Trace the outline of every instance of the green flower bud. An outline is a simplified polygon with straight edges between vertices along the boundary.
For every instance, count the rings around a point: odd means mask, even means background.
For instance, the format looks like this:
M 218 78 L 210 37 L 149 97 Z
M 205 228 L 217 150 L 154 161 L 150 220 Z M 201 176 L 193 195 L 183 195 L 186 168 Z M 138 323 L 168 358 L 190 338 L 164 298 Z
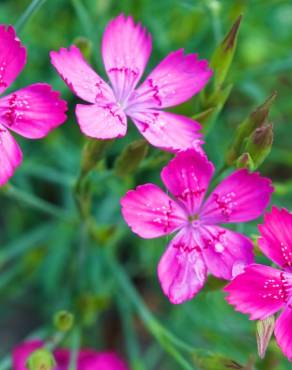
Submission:
M 264 320 L 257 321 L 256 328 L 256 335 L 258 350 L 259 357 L 262 359 L 264 358 L 267 348 L 274 330 L 275 323 L 275 319 L 274 316 L 270 316 Z
M 53 370 L 56 364 L 55 360 L 52 353 L 46 349 L 42 348 L 35 351 L 30 355 L 26 363 L 26 366 L 28 370 Z
M 123 150 L 121 154 L 117 159 L 115 163 L 115 172 L 117 176 L 124 177 L 134 172 L 139 166 L 147 154 L 148 150 L 148 144 L 145 140 L 141 139 L 131 143 Z
M 74 38 L 73 44 L 77 46 L 79 48 L 85 59 L 90 60 L 92 55 L 92 42 L 86 38 L 84 37 L 79 37 L 75 39 Z
M 253 111 L 250 114 L 238 127 L 235 134 L 235 137 L 229 150 L 226 157 L 226 163 L 231 166 L 235 160 L 243 153 L 243 148 L 249 136 L 258 128 L 266 125 L 269 114 L 270 108 L 276 97 L 278 95 L 274 92 L 263 104 L 259 106 Z
M 253 161 L 249 153 L 243 153 L 236 161 L 236 167 L 239 168 L 246 168 L 250 170 L 251 171 L 255 168 Z
M 214 86 L 215 90 L 221 87 L 225 80 L 231 64 L 234 54 L 236 47 L 239 27 L 241 22 L 242 16 L 240 15 L 237 19 L 228 33 L 223 40 L 216 49 L 211 59 L 210 65 L 214 72 Z
M 65 332 L 70 330 L 72 327 L 74 323 L 74 315 L 69 312 L 65 310 L 61 310 L 56 313 L 53 318 L 53 323 L 57 330 Z
M 81 177 L 83 177 L 87 175 L 97 164 L 103 157 L 104 152 L 107 146 L 109 145 L 110 141 L 104 140 L 88 139 L 88 140 L 84 147 L 82 155 L 81 166 Z
M 271 151 L 273 140 L 273 127 L 271 123 L 262 127 L 258 128 L 251 134 L 246 143 L 244 151 L 248 153 L 252 159 L 254 165 L 254 169 L 258 168 Z

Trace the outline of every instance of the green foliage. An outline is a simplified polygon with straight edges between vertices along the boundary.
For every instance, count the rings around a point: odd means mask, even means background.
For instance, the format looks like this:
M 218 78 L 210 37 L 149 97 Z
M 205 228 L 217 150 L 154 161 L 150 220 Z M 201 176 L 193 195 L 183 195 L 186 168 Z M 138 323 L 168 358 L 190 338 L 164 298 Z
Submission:
M 180 306 L 170 305 L 158 285 L 156 273 L 157 263 L 170 239 L 143 240 L 131 233 L 121 217 L 119 201 L 128 189 L 147 182 L 161 184 L 158 173 L 171 156 L 147 146 L 129 122 L 127 137 L 112 142 L 84 141 L 75 119 L 74 108 L 78 100 L 65 85 L 50 64 L 48 52 L 77 43 L 86 57 L 102 77 L 107 81 L 100 54 L 100 43 L 104 27 L 109 20 L 121 12 L 131 14 L 152 32 L 153 51 L 146 73 L 171 51 L 184 47 L 187 53 L 198 52 L 200 58 L 212 59 L 214 77 L 204 92 L 172 111 L 192 117 L 201 122 L 207 135 L 205 147 L 207 154 L 216 166 L 219 176 L 232 167 L 259 168 L 263 175 L 271 177 L 276 188 L 272 203 L 292 209 L 291 98 L 292 70 L 291 42 L 292 3 L 281 0 L 258 1 L 148 0 L 70 0 L 34 1 L 24 0 L 0 1 L 0 23 L 18 25 L 19 36 L 28 49 L 28 64 L 12 88 L 17 88 L 39 81 L 49 82 L 69 102 L 69 117 L 66 123 L 43 140 L 33 141 L 19 139 L 24 153 L 24 162 L 8 185 L 0 189 L 0 244 L 0 323 L 1 327 L 0 370 L 11 369 L 8 351 L 38 328 L 38 337 L 77 350 L 79 346 L 100 349 L 116 348 L 129 361 L 132 370 L 222 370 L 228 369 L 289 370 L 289 364 L 272 339 L 263 360 L 257 358 L 256 328 L 246 317 L 236 312 L 227 304 L 221 291 L 224 282 L 210 278 L 206 288 L 192 301 Z M 75 320 L 73 328 L 59 337 L 51 318 L 65 309 L 72 313 Z M 240 231 L 251 236 L 257 235 L 256 221 L 242 225 Z M 273 122 L 273 142 L 271 151 L 272 128 L 269 122 Z M 266 262 L 257 252 L 258 261 Z M 278 93 L 277 100 L 272 94 L 276 89 Z

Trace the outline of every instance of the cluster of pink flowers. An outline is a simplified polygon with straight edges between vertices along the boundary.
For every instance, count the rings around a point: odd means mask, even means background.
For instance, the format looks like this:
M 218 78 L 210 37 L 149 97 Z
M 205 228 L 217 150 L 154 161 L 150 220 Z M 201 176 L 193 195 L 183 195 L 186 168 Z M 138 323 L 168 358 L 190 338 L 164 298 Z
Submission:
M 151 53 L 151 37 L 140 24 L 135 24 L 132 18 L 120 15 L 108 24 L 103 36 L 101 53 L 109 83 L 105 82 L 91 67 L 76 46 L 51 52 L 51 62 L 70 89 L 88 104 L 76 104 L 76 116 L 80 129 L 86 136 L 98 139 L 109 139 L 123 137 L 127 131 L 127 116 L 149 143 L 160 148 L 177 154 L 161 171 L 161 178 L 170 195 L 165 194 L 157 185 L 147 183 L 129 191 L 121 200 L 123 218 L 134 232 L 143 238 L 153 238 L 176 233 L 170 242 L 158 265 L 158 275 L 162 289 L 171 302 L 177 304 L 193 298 L 203 287 L 209 273 L 232 282 L 224 289 L 228 294 L 227 300 L 241 312 L 250 314 L 251 319 L 264 319 L 282 309 L 283 311 L 277 321 L 275 331 L 276 338 L 285 355 L 292 361 L 292 216 L 288 211 L 275 208 L 265 218 L 264 225 L 260 226 L 261 237 L 258 243 L 264 254 L 280 266 L 281 270 L 266 266 L 254 264 L 252 241 L 244 235 L 221 226 L 223 224 L 247 222 L 258 218 L 268 206 L 273 189 L 269 179 L 243 169 L 234 171 L 207 195 L 214 168 L 201 147 L 203 143 L 200 124 L 189 118 L 161 110 L 183 103 L 197 93 L 206 85 L 212 74 L 207 61 L 198 59 L 196 54 L 185 55 L 183 50 L 172 52 L 152 71 L 142 84 L 138 86 Z M 0 99 L 0 185 L 5 184 L 21 161 L 22 154 L 8 129 L 28 138 L 40 138 L 65 121 L 66 104 L 47 84 L 39 83 L 17 91 Z M 26 53 L 12 27 L 0 26 L 0 94 L 10 85 L 25 65 Z M 81 351 L 78 356 L 78 370 L 126 369 L 125 365 L 113 354 L 98 354 L 92 351 Z M 31 342 L 17 349 L 14 354 L 14 370 L 23 370 L 23 358 L 34 348 L 42 346 L 41 342 Z M 57 361 L 57 369 L 68 369 L 69 350 L 57 350 L 55 354 Z
M 97 352 L 91 349 L 83 349 L 78 352 L 77 359 L 76 370 L 128 370 L 128 368 L 122 359 L 114 352 Z M 30 355 L 35 351 L 43 347 L 44 343 L 39 340 L 34 340 L 23 343 L 15 348 L 12 355 L 12 362 L 13 370 L 27 370 L 27 361 Z M 56 363 L 54 370 L 69 370 L 70 358 L 70 350 L 66 349 L 56 349 L 54 352 L 54 356 Z

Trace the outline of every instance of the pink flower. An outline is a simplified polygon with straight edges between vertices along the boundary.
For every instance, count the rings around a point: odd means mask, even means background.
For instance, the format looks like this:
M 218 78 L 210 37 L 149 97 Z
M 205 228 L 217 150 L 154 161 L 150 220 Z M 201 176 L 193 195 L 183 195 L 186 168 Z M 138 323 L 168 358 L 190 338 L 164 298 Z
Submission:
M 52 91 L 50 85 L 43 83 L 37 83 L 21 89 L 0 99 L 0 186 L 5 184 L 20 164 L 22 160 L 22 153 L 19 146 L 10 134 L 8 130 L 9 129 L 24 137 L 33 139 L 45 137 L 50 131 L 64 122 L 66 118 L 65 112 L 67 108 L 65 102 L 59 99 L 59 93 Z M 16 78 L 23 68 L 26 62 L 26 50 L 18 39 L 12 26 L 8 26 L 0 25 L 0 94 L 4 92 L 12 83 Z
M 258 264 L 253 264 L 247 267 L 243 273 L 239 275 L 224 289 L 228 294 L 227 301 L 234 306 L 240 312 L 249 314 L 251 320 L 262 320 L 270 316 L 282 309 L 284 309 L 276 321 L 275 330 L 276 339 L 284 354 L 292 361 L 292 214 L 284 209 L 280 210 L 273 206 L 271 213 L 266 214 L 264 220 L 264 224 L 259 226 L 261 237 L 259 240 L 259 246 L 264 254 L 274 262 L 281 267 L 281 270 Z
M 115 352 L 99 352 L 89 349 L 83 349 L 78 353 L 77 364 L 77 370 L 128 370 L 128 368 L 124 362 Z M 39 340 L 26 342 L 15 348 L 12 355 L 13 370 L 28 370 L 25 366 L 27 359 L 32 352 L 44 346 L 43 342 Z M 57 364 L 54 370 L 69 370 L 70 352 L 68 349 L 58 349 L 54 351 L 54 356 Z
M 161 177 L 164 184 L 174 198 L 170 197 L 154 184 L 147 184 L 139 186 L 134 190 L 129 191 L 121 200 L 123 217 L 135 233 L 144 238 L 154 238 L 178 231 L 167 248 L 159 263 L 158 275 L 163 290 L 173 304 L 181 303 L 194 297 L 203 286 L 208 272 L 219 278 L 230 279 L 240 272 L 245 265 L 253 262 L 252 243 L 248 238 L 240 234 L 218 226 L 220 223 L 241 222 L 252 220 L 259 217 L 269 202 L 273 190 L 270 180 L 261 177 L 256 173 L 249 174 L 245 169 L 236 171 L 226 178 L 212 191 L 207 200 L 203 201 L 214 170 L 213 164 L 204 156 L 190 149 L 184 152 L 180 152 L 161 172 Z
M 198 146 L 201 142 L 200 125 L 191 119 L 180 115 L 162 111 L 161 109 L 177 105 L 189 99 L 205 86 L 212 74 L 205 60 L 198 60 L 196 54 L 184 55 L 182 49 L 171 53 L 155 68 L 140 86 L 135 88 L 142 76 L 151 52 L 152 45 L 150 36 L 140 24 L 135 24 L 132 17 L 120 15 L 108 24 L 103 36 L 101 51 L 105 67 L 111 86 L 104 81 L 90 66 L 83 57 L 80 51 L 76 46 L 72 46 L 68 49 L 61 48 L 59 52 L 51 52 L 51 59 L 52 63 L 71 90 L 80 98 L 84 100 L 90 104 L 78 104 L 76 108 L 76 116 L 82 132 L 87 136 L 99 139 L 110 139 L 125 136 L 127 129 L 127 116 L 130 117 L 142 135 L 153 145 L 166 150 L 175 151 Z

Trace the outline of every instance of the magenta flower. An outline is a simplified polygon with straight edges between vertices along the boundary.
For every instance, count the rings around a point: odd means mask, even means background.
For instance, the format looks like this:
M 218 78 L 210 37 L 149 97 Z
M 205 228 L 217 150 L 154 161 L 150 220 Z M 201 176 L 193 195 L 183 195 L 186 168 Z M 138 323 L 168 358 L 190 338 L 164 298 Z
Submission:
M 124 362 L 115 352 L 99 352 L 89 349 L 83 349 L 78 353 L 77 362 L 77 370 L 128 370 L 128 368 Z M 12 356 L 13 370 L 27 370 L 25 365 L 28 358 L 31 353 L 36 350 L 43 347 L 43 342 L 39 340 L 35 340 L 23 343 L 14 349 Z M 54 355 L 56 362 L 56 366 L 54 370 L 69 370 L 70 352 L 68 349 L 58 349 L 54 351 Z
M 201 142 L 200 125 L 191 119 L 180 115 L 162 111 L 161 109 L 177 105 L 189 99 L 206 85 L 212 73 L 206 60 L 198 60 L 196 54 L 184 55 L 182 50 L 170 53 L 149 75 L 139 88 L 135 88 L 142 76 L 151 52 L 151 37 L 140 24 L 135 24 L 132 18 L 120 15 L 108 24 L 103 36 L 101 51 L 107 75 L 110 81 L 111 87 L 90 67 L 76 46 L 72 46 L 68 49 L 61 48 L 59 52 L 51 52 L 51 59 L 52 63 L 71 90 L 80 98 L 84 100 L 90 104 L 78 104 L 76 108 L 76 116 L 81 130 L 85 135 L 98 139 L 110 139 L 125 136 L 127 129 L 127 116 L 130 117 L 140 132 L 152 145 L 166 150 L 175 151 L 192 147 L 197 147 Z
M 65 112 L 67 108 L 66 103 L 59 99 L 59 93 L 52 91 L 50 85 L 43 83 L 37 83 L 21 89 L 0 99 L 0 186 L 5 184 L 20 164 L 22 160 L 22 153 L 20 148 L 7 129 L 11 130 L 24 137 L 33 139 L 45 137 L 50 131 L 64 122 L 66 118 Z M 16 78 L 23 68 L 26 62 L 26 50 L 18 39 L 12 26 L 8 26 L 0 25 L 0 94 L 4 92 L 12 83 Z
M 221 223 L 240 222 L 252 220 L 259 217 L 268 204 L 273 190 L 270 179 L 260 177 L 256 172 L 251 174 L 245 169 L 236 171 L 226 178 L 212 191 L 207 200 L 203 201 L 214 170 L 213 164 L 204 156 L 191 149 L 180 153 L 161 171 L 161 177 L 164 184 L 174 198 L 170 197 L 154 184 L 144 184 L 128 192 L 121 201 L 123 217 L 135 233 L 144 238 L 154 238 L 178 231 L 167 248 L 159 263 L 158 270 L 159 279 L 163 290 L 172 303 L 181 303 L 194 297 L 203 286 L 208 272 L 219 278 L 231 279 L 247 264 L 253 262 L 252 245 L 251 240 L 240 234 L 217 225 Z
M 259 246 L 263 253 L 275 263 L 281 267 L 281 270 L 268 266 L 257 264 L 253 264 L 247 267 L 243 273 L 239 275 L 224 289 L 228 294 L 227 301 L 234 306 L 240 312 L 249 314 L 251 320 L 262 320 L 274 314 L 282 309 L 283 311 L 276 321 L 275 328 L 275 333 L 276 339 L 284 354 L 292 361 L 292 238 L 292 214 L 284 209 L 280 210 L 273 206 L 271 213 L 266 214 L 264 220 L 264 224 L 259 226 L 261 237 L 259 240 Z

